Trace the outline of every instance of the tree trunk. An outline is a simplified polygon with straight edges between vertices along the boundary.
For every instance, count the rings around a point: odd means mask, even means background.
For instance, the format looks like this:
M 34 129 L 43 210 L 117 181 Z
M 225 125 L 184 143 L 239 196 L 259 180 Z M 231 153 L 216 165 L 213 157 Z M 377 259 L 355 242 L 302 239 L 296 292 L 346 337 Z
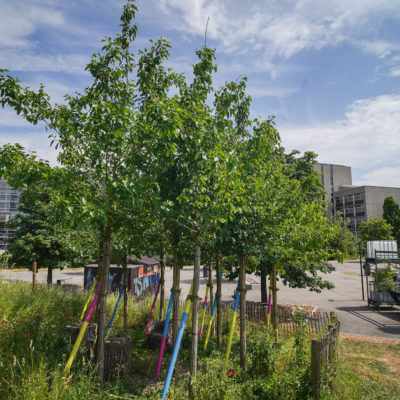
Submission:
M 33 262 L 32 277 L 32 285 L 34 291 L 36 289 L 37 267 L 37 262 L 35 261 Z
M 53 267 L 48 267 L 47 276 L 47 285 L 50 286 L 52 285 L 53 281 Z
M 213 285 L 212 268 L 212 263 L 210 260 L 209 267 L 209 281 L 210 288 L 209 290 L 210 294 L 210 298 L 209 302 L 211 308 L 212 307 L 214 300 L 214 289 Z M 211 329 L 211 335 L 214 336 L 215 332 L 215 327 L 214 320 Z
M 216 261 L 217 289 L 216 293 L 217 299 L 217 331 L 217 348 L 221 350 L 222 338 L 222 325 L 221 304 L 221 281 L 220 260 L 218 257 Z
M 190 371 L 189 392 L 192 397 L 193 393 L 193 382 L 196 377 L 197 373 L 197 362 L 198 340 L 199 333 L 198 318 L 199 311 L 198 309 L 199 303 L 198 290 L 199 292 L 200 269 L 200 261 L 201 253 L 200 240 L 200 236 L 197 232 L 195 239 L 195 258 L 194 262 L 193 285 L 193 293 L 192 300 L 193 298 L 192 307 L 193 307 L 192 314 L 192 335 L 191 358 Z
M 165 289 L 165 271 L 164 250 L 164 245 L 165 244 L 161 243 L 160 252 L 160 267 L 161 271 L 160 282 L 160 306 L 159 319 L 161 320 L 163 319 L 164 309 Z
M 276 276 L 276 264 L 272 265 L 271 274 L 271 283 L 273 296 L 272 303 L 272 321 L 274 332 L 275 338 L 275 342 L 277 345 L 278 341 L 278 335 L 279 319 L 278 312 L 277 295 L 278 287 L 277 289 Z
M 127 261 L 127 254 L 124 254 L 122 264 L 123 262 L 123 286 L 124 284 L 123 293 L 123 315 L 124 323 L 123 321 L 124 327 L 124 331 L 127 331 L 128 311 L 128 282 Z
M 240 255 L 239 259 L 240 271 L 240 364 L 242 369 L 246 371 L 246 282 L 245 259 L 245 255 Z
M 260 281 L 261 285 L 261 301 L 262 303 L 266 303 L 268 302 L 267 285 L 267 278 L 266 271 L 264 267 L 261 267 L 261 276 Z
M 105 231 L 103 247 L 103 260 L 102 264 L 101 289 L 99 293 L 99 299 L 100 307 L 99 312 L 98 335 L 97 357 L 96 358 L 98 365 L 98 375 L 101 383 L 103 382 L 104 374 L 104 347 L 106 324 L 106 304 L 107 296 L 109 285 L 109 277 L 111 245 L 111 228 L 108 224 Z
M 178 256 L 177 249 L 174 249 L 173 260 L 173 286 L 172 290 L 173 294 L 173 342 L 175 344 L 178 333 L 179 325 L 179 313 L 180 291 L 180 268 Z

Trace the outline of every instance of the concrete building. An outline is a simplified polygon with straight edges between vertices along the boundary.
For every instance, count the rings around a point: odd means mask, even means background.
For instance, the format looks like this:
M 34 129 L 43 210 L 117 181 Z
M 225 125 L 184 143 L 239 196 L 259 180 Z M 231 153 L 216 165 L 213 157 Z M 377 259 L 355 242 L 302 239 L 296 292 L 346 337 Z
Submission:
M 373 186 L 355 186 L 353 187 L 348 187 L 334 192 L 334 214 L 336 215 L 340 212 L 345 219 L 349 219 L 350 221 L 349 229 L 358 237 L 359 233 L 359 228 L 362 221 L 368 221 L 373 218 L 383 218 L 383 205 L 385 198 L 392 196 L 400 204 L 400 188 Z
M 321 183 L 326 193 L 326 200 L 334 205 L 334 193 L 339 190 L 344 186 L 351 186 L 352 182 L 351 167 L 340 165 L 332 164 L 316 163 L 315 166 L 316 171 L 321 174 Z
M 7 222 L 11 219 L 17 214 L 20 196 L 20 192 L 16 190 L 9 186 L 6 180 L 0 177 L 0 254 L 4 252 L 7 248 L 8 241 L 13 234 L 13 230 L 7 227 Z

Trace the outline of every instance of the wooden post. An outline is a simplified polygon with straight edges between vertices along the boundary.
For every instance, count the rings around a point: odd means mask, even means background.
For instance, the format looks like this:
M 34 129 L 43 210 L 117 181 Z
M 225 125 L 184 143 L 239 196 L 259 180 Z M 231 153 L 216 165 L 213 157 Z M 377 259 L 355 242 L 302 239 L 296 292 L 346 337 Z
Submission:
M 267 288 L 267 276 L 265 266 L 261 267 L 261 275 L 260 280 L 261 286 L 260 284 L 261 294 L 261 303 L 267 303 L 268 299 Z
M 279 343 L 278 342 L 278 337 L 279 319 L 278 312 L 277 295 L 278 287 L 277 289 L 276 278 L 276 267 L 275 263 L 272 267 L 271 276 L 271 282 L 273 298 L 272 305 L 272 322 L 274 331 L 275 339 L 275 344 Z
M 36 288 L 36 280 L 37 266 L 37 262 L 35 262 L 37 261 L 33 262 L 33 273 L 32 280 L 33 290 L 37 289 Z

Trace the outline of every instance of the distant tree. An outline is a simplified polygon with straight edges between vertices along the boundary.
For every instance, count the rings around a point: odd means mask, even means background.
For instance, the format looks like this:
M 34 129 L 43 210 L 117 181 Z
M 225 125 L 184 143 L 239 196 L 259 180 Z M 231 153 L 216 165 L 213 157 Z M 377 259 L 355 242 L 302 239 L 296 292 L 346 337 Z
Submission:
M 340 251 L 345 257 L 349 257 L 351 258 L 357 256 L 358 253 L 357 240 L 354 234 L 348 230 L 348 222 L 343 220 L 344 219 L 340 216 L 336 218 L 336 220 L 331 222 L 336 223 L 337 229 L 336 235 L 329 240 L 328 245 L 332 252 L 336 251 Z
M 391 195 L 384 200 L 383 209 L 383 218 L 386 222 L 392 226 L 393 230 L 393 235 L 397 241 L 400 241 L 400 206 Z
M 372 218 L 369 222 L 362 221 L 360 228 L 360 235 L 363 242 L 371 240 L 394 240 L 393 234 L 393 230 L 392 226 L 383 219 L 377 218 Z
M 66 267 L 74 265 L 82 265 L 91 260 L 94 247 L 93 234 L 85 234 L 85 230 L 74 230 L 64 225 L 64 219 L 52 202 L 50 193 L 33 186 L 32 188 L 23 190 L 20 201 L 19 214 L 7 224 L 16 231 L 9 243 L 8 250 L 12 257 L 11 262 L 16 265 L 32 268 L 32 262 L 36 260 L 38 268 L 47 268 L 47 283 L 52 285 L 53 269 Z

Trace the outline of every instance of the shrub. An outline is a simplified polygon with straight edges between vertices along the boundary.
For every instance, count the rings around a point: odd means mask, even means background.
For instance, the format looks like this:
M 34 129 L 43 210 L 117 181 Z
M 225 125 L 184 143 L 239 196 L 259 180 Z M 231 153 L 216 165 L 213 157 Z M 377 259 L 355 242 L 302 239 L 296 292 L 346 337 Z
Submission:
M 254 377 L 258 376 L 269 377 L 273 374 L 276 362 L 279 355 L 279 349 L 274 345 L 274 341 L 271 335 L 266 336 L 259 333 L 255 333 L 251 336 L 249 336 L 247 346 L 248 344 L 249 365 L 248 372 L 250 376 Z

